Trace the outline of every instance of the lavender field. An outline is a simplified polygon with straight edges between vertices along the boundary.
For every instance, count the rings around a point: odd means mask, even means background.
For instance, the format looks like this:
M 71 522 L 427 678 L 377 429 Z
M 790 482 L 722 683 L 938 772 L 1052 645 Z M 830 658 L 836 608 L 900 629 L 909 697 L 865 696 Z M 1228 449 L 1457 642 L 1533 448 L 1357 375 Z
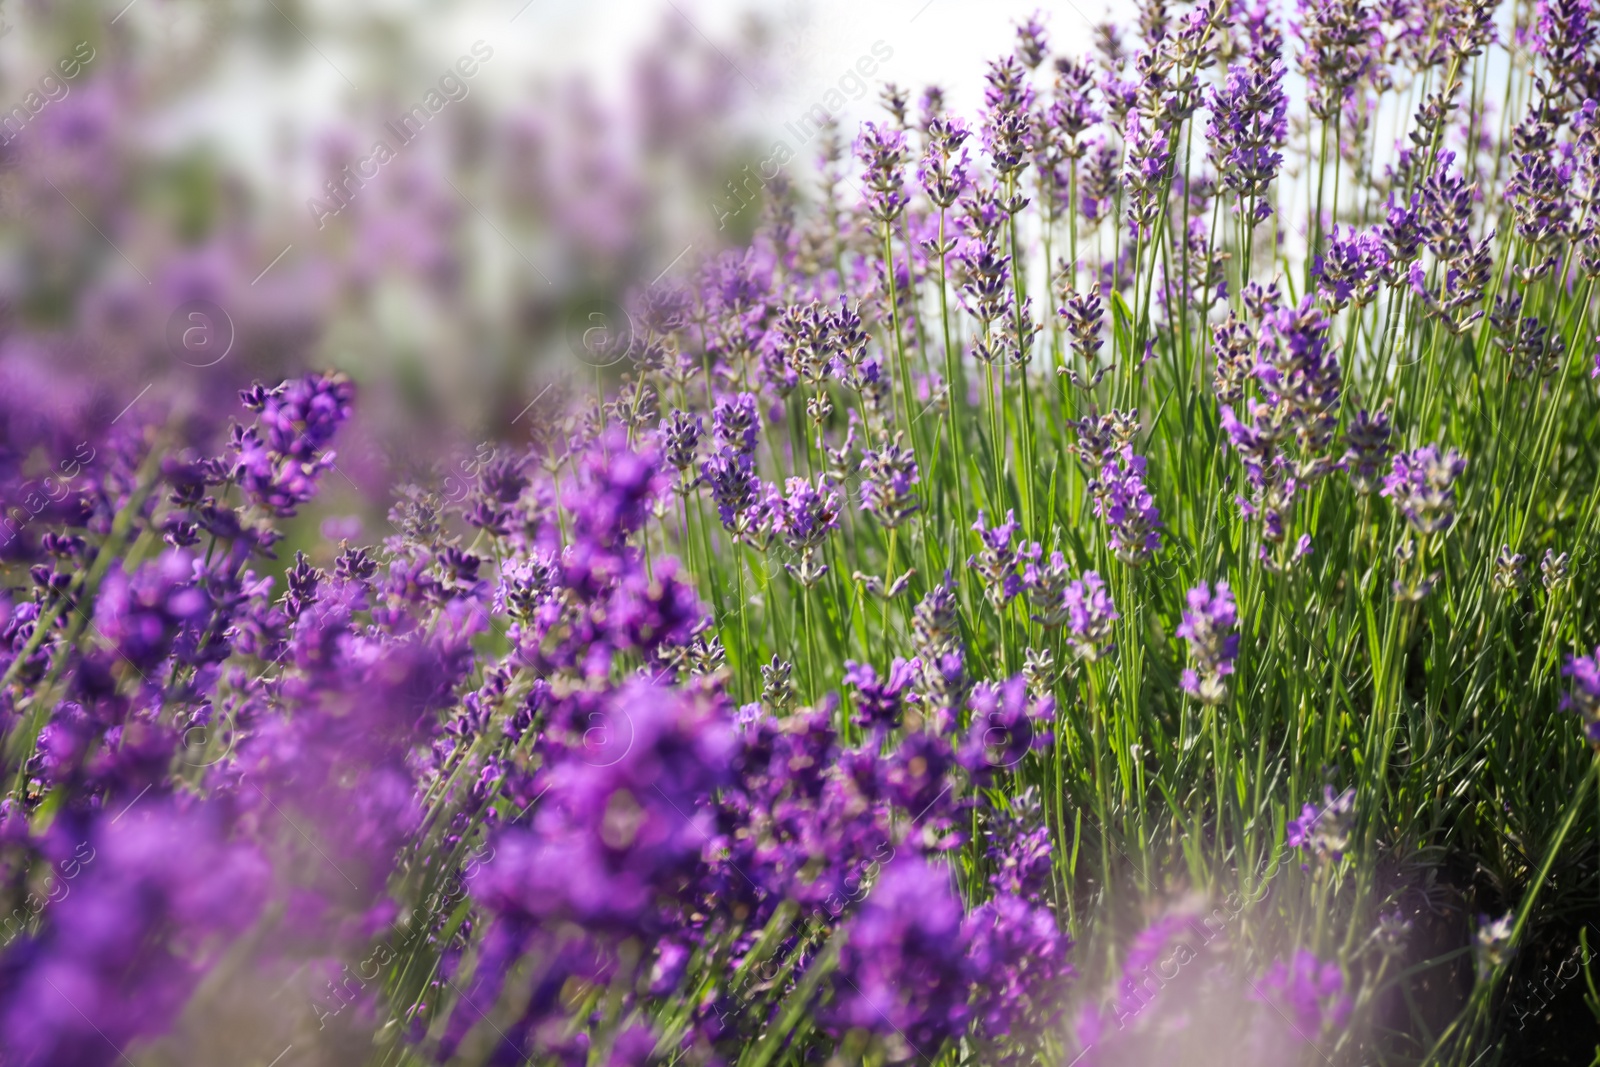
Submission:
M 1007 23 L 1005 52 L 964 54 L 982 99 L 901 81 L 909 49 L 874 40 L 780 121 L 751 121 L 790 65 L 781 17 L 709 32 L 671 3 L 610 92 L 518 66 L 519 3 L 493 9 L 506 35 L 454 36 L 363 6 L 0 1 L 0 537 L 0 1065 L 1140 1066 L 1600 1065 L 1600 515 L 1600 17 L 1591 0 L 1153 0 L 1095 21 L 1067 2 Z M 241 101 L 293 54 L 346 104 L 343 119 L 280 129 Z M 256 161 L 175 134 L 198 108 L 259 139 Z

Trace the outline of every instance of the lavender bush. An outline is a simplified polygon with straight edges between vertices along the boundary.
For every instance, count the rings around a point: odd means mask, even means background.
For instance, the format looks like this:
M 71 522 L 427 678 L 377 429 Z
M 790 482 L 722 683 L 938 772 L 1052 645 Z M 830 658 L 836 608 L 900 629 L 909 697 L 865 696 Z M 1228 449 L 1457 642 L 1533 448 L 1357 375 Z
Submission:
M 620 362 L 459 463 L 457 484 L 394 486 L 381 539 L 309 531 L 308 515 L 342 475 L 340 445 L 373 382 L 319 370 L 244 388 L 229 418 L 152 402 L 118 411 L 103 383 L 8 360 L 0 393 L 0 667 L 5 789 L 0 805 L 0 1064 L 198 1063 L 1003 1064 L 1587 1062 L 1582 987 L 1538 1007 L 1544 1033 L 1526 1034 L 1523 980 L 1595 916 L 1600 670 L 1592 550 L 1600 485 L 1594 280 L 1600 269 L 1600 23 L 1586 0 L 1521 5 L 1152 3 L 1133 27 L 1100 26 L 1091 54 L 1056 57 L 1043 15 L 1018 26 L 1016 53 L 992 60 L 975 117 L 890 89 L 884 118 L 825 146 L 821 197 L 779 187 L 752 242 L 633 293 L 634 334 Z

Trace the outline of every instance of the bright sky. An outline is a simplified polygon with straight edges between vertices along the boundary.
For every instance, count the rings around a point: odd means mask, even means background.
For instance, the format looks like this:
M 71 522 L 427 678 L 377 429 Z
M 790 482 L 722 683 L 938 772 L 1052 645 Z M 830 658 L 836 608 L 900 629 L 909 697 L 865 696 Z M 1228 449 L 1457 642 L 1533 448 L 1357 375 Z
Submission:
M 877 90 L 889 78 L 916 95 L 930 80 L 944 87 L 952 104 L 970 114 L 980 100 L 984 60 L 1012 47 L 1015 23 L 1041 8 L 1055 48 L 1080 54 L 1089 47 L 1090 20 L 1107 16 L 1106 0 L 768 0 L 436 0 L 369 0 L 353 6 L 338 0 L 311 0 L 301 5 L 275 5 L 284 37 L 309 39 L 315 49 L 300 48 L 290 66 L 270 66 L 255 55 L 219 63 L 220 82 L 190 96 L 173 123 L 175 138 L 205 129 L 247 160 L 267 162 L 275 132 L 289 126 L 305 129 L 337 115 L 353 84 L 366 90 L 373 80 L 405 80 L 373 45 L 375 20 L 386 16 L 406 29 L 419 92 L 480 39 L 495 51 L 473 82 L 473 91 L 510 102 L 520 96 L 532 74 L 557 77 L 581 71 L 602 88 L 613 91 L 629 71 L 627 58 L 658 34 L 665 19 L 685 19 L 696 33 L 719 43 L 736 37 L 743 13 L 759 9 L 774 29 L 773 53 L 787 85 L 764 101 L 759 117 L 775 132 L 818 102 L 876 44 L 889 55 L 860 99 L 847 106 L 845 128 L 877 112 Z M 197 20 L 192 4 L 179 0 L 141 0 L 124 15 L 145 50 L 159 52 L 162 41 Z M 1131 0 L 1114 0 L 1118 11 L 1132 12 Z

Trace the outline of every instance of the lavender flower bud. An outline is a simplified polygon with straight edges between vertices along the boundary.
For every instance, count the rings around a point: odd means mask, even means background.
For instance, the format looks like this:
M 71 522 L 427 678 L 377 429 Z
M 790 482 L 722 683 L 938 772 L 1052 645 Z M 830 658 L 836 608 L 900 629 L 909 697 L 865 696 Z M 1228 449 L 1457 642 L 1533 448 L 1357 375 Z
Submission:
M 661 425 L 661 432 L 664 445 L 664 457 L 671 466 L 681 472 L 693 465 L 698 444 L 703 434 L 703 422 L 700 416 L 675 409 Z
M 1547 549 L 1540 564 L 1542 582 L 1547 592 L 1553 593 L 1565 587 L 1570 581 L 1569 553 L 1557 553 L 1552 549 Z
M 741 455 L 748 456 L 753 454 L 756 446 L 760 423 L 756 396 L 752 393 L 738 393 L 718 400 L 713 407 L 713 428 L 716 440 L 722 445 Z
M 1493 588 L 1501 592 L 1512 592 L 1524 585 L 1527 579 L 1525 571 L 1526 557 L 1521 554 L 1512 553 L 1509 545 L 1503 545 L 1497 555 L 1491 580 Z
M 1244 399 L 1246 388 L 1253 374 L 1255 363 L 1255 346 L 1253 334 L 1249 327 L 1230 310 L 1228 318 L 1213 329 L 1212 351 L 1214 363 L 1213 378 L 1214 391 L 1219 404 L 1236 405 Z

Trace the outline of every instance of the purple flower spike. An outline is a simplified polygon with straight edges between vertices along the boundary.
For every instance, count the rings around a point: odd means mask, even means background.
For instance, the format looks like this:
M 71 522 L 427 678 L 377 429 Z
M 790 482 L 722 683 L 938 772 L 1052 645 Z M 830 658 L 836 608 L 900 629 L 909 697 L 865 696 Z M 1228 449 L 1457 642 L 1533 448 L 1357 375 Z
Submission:
M 1342 233 L 1336 224 L 1329 235 L 1329 246 L 1324 254 L 1316 258 L 1314 268 L 1319 281 L 1319 293 L 1334 311 L 1353 303 L 1359 309 L 1375 297 L 1388 263 L 1388 255 L 1382 235 L 1377 229 L 1358 231 L 1351 225 Z
M 760 423 L 756 396 L 751 393 L 740 393 L 718 400 L 713 409 L 713 429 L 718 442 L 742 455 L 752 454 L 756 446 Z
M 891 665 L 886 678 L 880 680 L 872 665 L 846 660 L 844 682 L 855 689 L 857 711 L 852 720 L 856 724 L 876 728 L 892 728 L 898 725 L 903 695 L 914 681 L 919 664 L 915 661 L 896 657 Z
M 1358 410 L 1350 420 L 1345 435 L 1347 450 L 1342 461 L 1357 491 L 1365 496 L 1377 488 L 1378 476 L 1383 460 L 1387 457 L 1392 429 L 1390 419 L 1384 411 L 1371 412 L 1364 410 Z
M 828 1021 L 840 1032 L 861 1029 L 887 1043 L 902 1042 L 910 1045 L 899 1058 L 909 1057 L 913 1050 L 936 1050 L 964 1028 L 968 1014 L 969 974 L 960 900 L 953 892 L 948 871 L 920 859 L 906 858 L 888 864 L 859 912 L 849 924 L 846 941 L 840 953 L 834 999 L 828 1010 Z
M 722 523 L 728 529 L 742 536 L 760 526 L 763 507 L 760 495 L 761 480 L 755 472 L 752 457 L 725 446 L 702 463 L 702 481 L 709 486 Z
M 781 494 L 774 488 L 769 492 L 766 505 L 773 531 L 792 549 L 801 551 L 819 546 L 831 531 L 838 529 L 840 506 L 838 495 L 832 491 L 823 475 L 814 486 L 805 478 L 788 478 L 785 483 L 785 492 Z
M 1600 746 L 1600 646 L 1596 646 L 1593 656 L 1570 656 L 1562 671 L 1563 676 L 1572 678 L 1572 689 L 1562 702 L 1563 709 L 1575 712 L 1583 719 L 1585 737 L 1594 745 Z
M 244 406 L 260 413 L 255 425 L 247 429 L 236 428 L 231 446 L 238 459 L 232 475 L 254 502 L 275 515 L 292 516 L 299 505 L 314 497 L 318 475 L 333 465 L 333 453 L 324 451 L 338 428 L 350 415 L 355 390 L 348 378 L 340 374 L 323 375 L 313 374 L 283 383 L 270 391 L 259 385 L 240 393 Z
M 873 218 L 886 225 L 894 221 L 905 209 L 908 199 L 903 189 L 903 173 L 906 150 L 904 134 L 900 130 L 866 121 L 855 144 L 855 154 L 865 167 L 864 183 L 867 188 L 867 208 Z
M 1109 545 L 1120 559 L 1136 566 L 1160 548 L 1160 530 L 1162 526 L 1159 510 L 1144 481 L 1146 460 L 1125 447 L 1119 457 L 1109 459 L 1101 469 L 1098 479 L 1090 486 L 1096 514 L 1107 522 L 1110 529 Z
M 1348 1018 L 1354 1004 L 1345 990 L 1345 980 L 1337 961 L 1322 961 L 1308 950 L 1298 950 L 1290 963 L 1277 960 L 1255 984 L 1256 998 L 1272 1006 L 1288 1019 L 1299 1037 L 1306 1042 L 1313 1042 L 1323 1034 L 1338 1029 Z
M 1130 236 L 1138 240 L 1148 240 L 1163 209 L 1161 195 L 1173 164 L 1169 130 L 1150 117 L 1143 117 L 1136 111 L 1129 115 L 1125 134 L 1126 150 L 1123 178 L 1127 193 L 1127 219 Z
M 1212 90 L 1208 101 L 1213 116 L 1206 129 L 1210 157 L 1225 187 L 1234 190 L 1240 199 L 1252 198 L 1258 200 L 1265 196 L 1282 163 L 1281 149 L 1287 136 L 1287 97 L 1283 88 L 1284 64 L 1259 58 L 1248 64 L 1230 65 L 1223 87 Z M 1262 202 L 1252 213 L 1250 223 L 1261 221 L 1271 210 Z
M 769 492 L 765 507 L 772 531 L 787 547 L 801 555 L 798 565 L 785 561 L 785 568 L 808 588 L 827 574 L 828 566 L 816 560 L 816 552 L 831 531 L 838 529 L 840 505 L 839 496 L 830 490 L 825 476 L 820 476 L 815 487 L 805 478 L 790 478 L 786 480 L 785 493 L 781 494 L 775 488 Z
M 1324 805 L 1320 809 L 1310 804 L 1304 805 L 1300 816 L 1289 823 L 1286 832 L 1286 842 L 1289 847 L 1304 849 L 1312 853 L 1319 861 L 1336 863 L 1342 859 L 1348 847 L 1354 816 L 1354 790 L 1348 790 L 1336 795 L 1330 785 L 1324 788 Z
M 1204 581 L 1187 593 L 1188 607 L 1176 632 L 1188 642 L 1195 667 L 1183 671 L 1181 683 L 1183 690 L 1205 704 L 1218 704 L 1227 697 L 1225 677 L 1233 673 L 1239 642 L 1236 605 L 1227 581 L 1218 581 L 1214 594 Z
M 1385 479 L 1381 494 L 1394 500 L 1410 526 L 1419 533 L 1428 534 L 1448 530 L 1456 520 L 1454 483 L 1465 470 L 1466 460 L 1452 448 L 1441 453 L 1437 446 L 1428 445 L 1409 453 L 1399 453 L 1394 457 L 1392 471 Z
M 987 526 L 985 513 L 981 511 L 971 530 L 977 533 L 982 546 L 979 553 L 968 558 L 967 565 L 978 572 L 985 581 L 984 593 L 997 610 L 1023 590 L 1023 580 L 1018 571 L 1019 566 L 1038 559 L 1041 550 L 1037 544 L 1012 546 L 1012 539 L 1018 528 L 1013 511 L 1007 511 L 1006 521 L 991 528 Z
M 1112 625 L 1120 616 L 1101 576 L 1093 571 L 1086 571 L 1081 581 L 1074 581 L 1065 592 L 1065 604 L 1068 614 L 1069 641 L 1079 656 L 1091 663 L 1116 649 L 1112 639 Z

